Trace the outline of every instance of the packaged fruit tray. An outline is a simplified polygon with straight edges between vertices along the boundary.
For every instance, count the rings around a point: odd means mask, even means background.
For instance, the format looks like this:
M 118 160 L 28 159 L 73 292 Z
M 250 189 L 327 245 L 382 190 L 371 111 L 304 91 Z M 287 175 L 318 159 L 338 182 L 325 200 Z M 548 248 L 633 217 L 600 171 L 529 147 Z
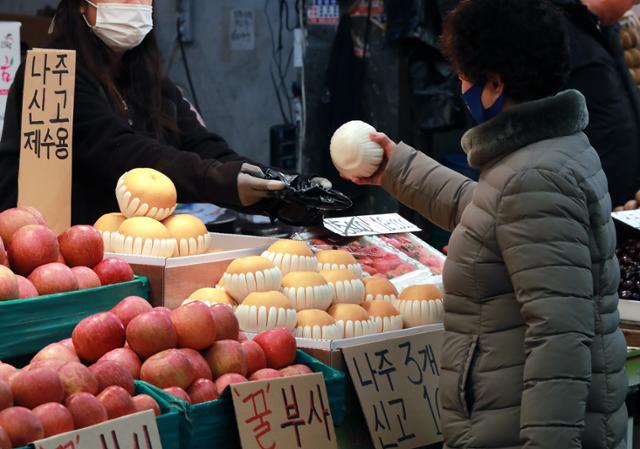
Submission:
M 209 449 L 214 447 L 218 449 L 236 449 L 240 444 L 231 396 L 227 392 L 218 400 L 192 405 L 154 386 L 144 382 L 139 382 L 140 393 L 144 393 L 154 397 L 161 407 L 168 407 L 180 413 L 181 418 L 180 435 L 180 449 Z M 340 425 L 344 420 L 346 411 L 345 394 L 345 374 L 330 367 L 298 349 L 295 362 L 309 366 L 313 371 L 322 373 L 326 384 L 334 425 Z
M 372 238 L 378 240 L 388 247 L 392 247 L 398 251 L 425 266 L 434 274 L 438 275 L 442 274 L 443 267 L 446 256 L 412 234 L 405 233 L 399 234 L 382 235 Z
M 27 299 L 12 300 L 0 302 L 0 359 L 4 360 L 22 357 L 36 352 L 50 343 L 61 340 L 70 336 L 75 325 L 84 318 L 95 313 L 109 310 L 125 297 L 130 296 L 140 296 L 149 299 L 149 287 L 146 277 L 136 277 L 133 281 L 103 286 L 96 288 L 43 296 Z

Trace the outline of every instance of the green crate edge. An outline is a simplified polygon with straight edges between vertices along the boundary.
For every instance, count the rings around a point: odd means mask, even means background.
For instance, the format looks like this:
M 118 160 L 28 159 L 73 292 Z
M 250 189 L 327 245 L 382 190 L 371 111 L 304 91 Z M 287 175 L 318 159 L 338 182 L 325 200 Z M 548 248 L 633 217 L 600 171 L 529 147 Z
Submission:
M 154 386 L 140 381 L 142 391 L 156 399 L 161 406 L 171 407 L 181 414 L 181 448 L 196 449 L 208 449 L 214 446 L 219 449 L 236 449 L 240 445 L 236 430 L 229 433 L 229 429 L 237 430 L 232 402 L 228 392 L 217 400 L 201 404 L 191 405 L 173 396 Z M 310 367 L 313 371 L 322 373 L 326 384 L 334 425 L 339 426 L 344 422 L 346 411 L 345 395 L 346 385 L 344 372 L 336 370 L 301 350 L 297 350 L 295 363 L 301 363 Z M 201 427 L 196 431 L 192 431 L 194 424 Z M 210 422 L 204 426 L 198 424 L 205 420 Z M 220 434 L 224 435 L 224 438 L 220 438 Z
M 136 276 L 134 280 L 78 291 L 41 296 L 34 298 L 4 301 L 0 303 L 0 324 L 10 320 L 14 316 L 22 316 L 31 321 L 26 322 L 13 320 L 11 325 L 0 325 L 0 360 L 12 359 L 32 354 L 36 352 L 48 344 L 70 336 L 74 326 L 83 318 L 92 314 L 110 309 L 125 296 L 137 295 L 149 299 L 150 288 L 147 277 Z M 81 309 L 73 302 L 83 297 L 91 298 L 81 303 L 91 305 Z M 54 317 L 46 315 L 53 307 L 56 312 Z M 59 320 L 63 316 L 68 317 L 63 321 Z

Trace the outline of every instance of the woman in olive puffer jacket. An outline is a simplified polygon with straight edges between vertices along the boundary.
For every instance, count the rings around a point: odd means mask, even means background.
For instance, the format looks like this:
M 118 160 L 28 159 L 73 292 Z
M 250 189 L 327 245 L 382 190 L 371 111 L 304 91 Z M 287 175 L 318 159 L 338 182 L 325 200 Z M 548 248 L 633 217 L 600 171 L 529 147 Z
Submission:
M 576 91 L 557 92 L 566 77 L 568 52 L 560 15 L 546 0 L 473 0 L 462 2 L 447 20 L 442 45 L 461 77 L 463 97 L 480 125 L 467 132 L 461 143 L 471 165 L 480 168 L 480 179 L 477 184 L 404 144 L 395 145 L 383 134 L 373 134 L 371 139 L 383 145 L 386 157 L 381 169 L 370 179 L 353 179 L 360 184 L 381 184 L 388 192 L 441 227 L 453 230 L 443 277 L 445 292 L 445 330 L 441 359 L 440 388 L 445 445 L 449 448 L 620 449 L 626 447 L 626 344 L 619 327 L 617 288 L 620 274 L 615 252 L 616 240 L 606 179 L 597 154 L 583 132 L 589 120 L 584 97 Z

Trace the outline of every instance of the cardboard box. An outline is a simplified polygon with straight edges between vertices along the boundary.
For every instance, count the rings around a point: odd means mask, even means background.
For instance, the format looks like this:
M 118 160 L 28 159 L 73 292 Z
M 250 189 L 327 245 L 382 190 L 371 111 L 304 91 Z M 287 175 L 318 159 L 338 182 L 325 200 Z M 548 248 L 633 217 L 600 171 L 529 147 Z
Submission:
M 212 239 L 212 247 L 223 251 L 194 256 L 168 258 L 107 253 L 107 257 L 116 257 L 126 260 L 132 267 L 135 273 L 148 278 L 151 289 L 151 303 L 155 306 L 163 306 L 173 309 L 177 307 L 192 293 L 199 288 L 212 287 L 216 284 L 230 263 L 237 258 L 259 255 L 278 239 L 237 235 L 211 233 Z

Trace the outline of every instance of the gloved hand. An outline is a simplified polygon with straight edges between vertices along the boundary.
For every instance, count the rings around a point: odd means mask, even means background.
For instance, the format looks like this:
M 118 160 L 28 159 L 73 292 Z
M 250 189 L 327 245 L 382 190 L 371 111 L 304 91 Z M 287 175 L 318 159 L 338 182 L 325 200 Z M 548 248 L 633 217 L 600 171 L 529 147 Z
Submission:
M 327 189 L 331 189 L 333 186 L 330 180 L 327 179 L 323 177 L 314 177 L 310 179 L 310 182 L 317 184 Z
M 279 191 L 285 189 L 285 184 L 281 181 L 261 179 L 265 176 L 263 172 L 259 167 L 250 164 L 244 163 L 237 180 L 237 185 L 239 197 L 242 205 L 246 207 L 254 205 L 263 199 L 269 196 L 270 192 Z

